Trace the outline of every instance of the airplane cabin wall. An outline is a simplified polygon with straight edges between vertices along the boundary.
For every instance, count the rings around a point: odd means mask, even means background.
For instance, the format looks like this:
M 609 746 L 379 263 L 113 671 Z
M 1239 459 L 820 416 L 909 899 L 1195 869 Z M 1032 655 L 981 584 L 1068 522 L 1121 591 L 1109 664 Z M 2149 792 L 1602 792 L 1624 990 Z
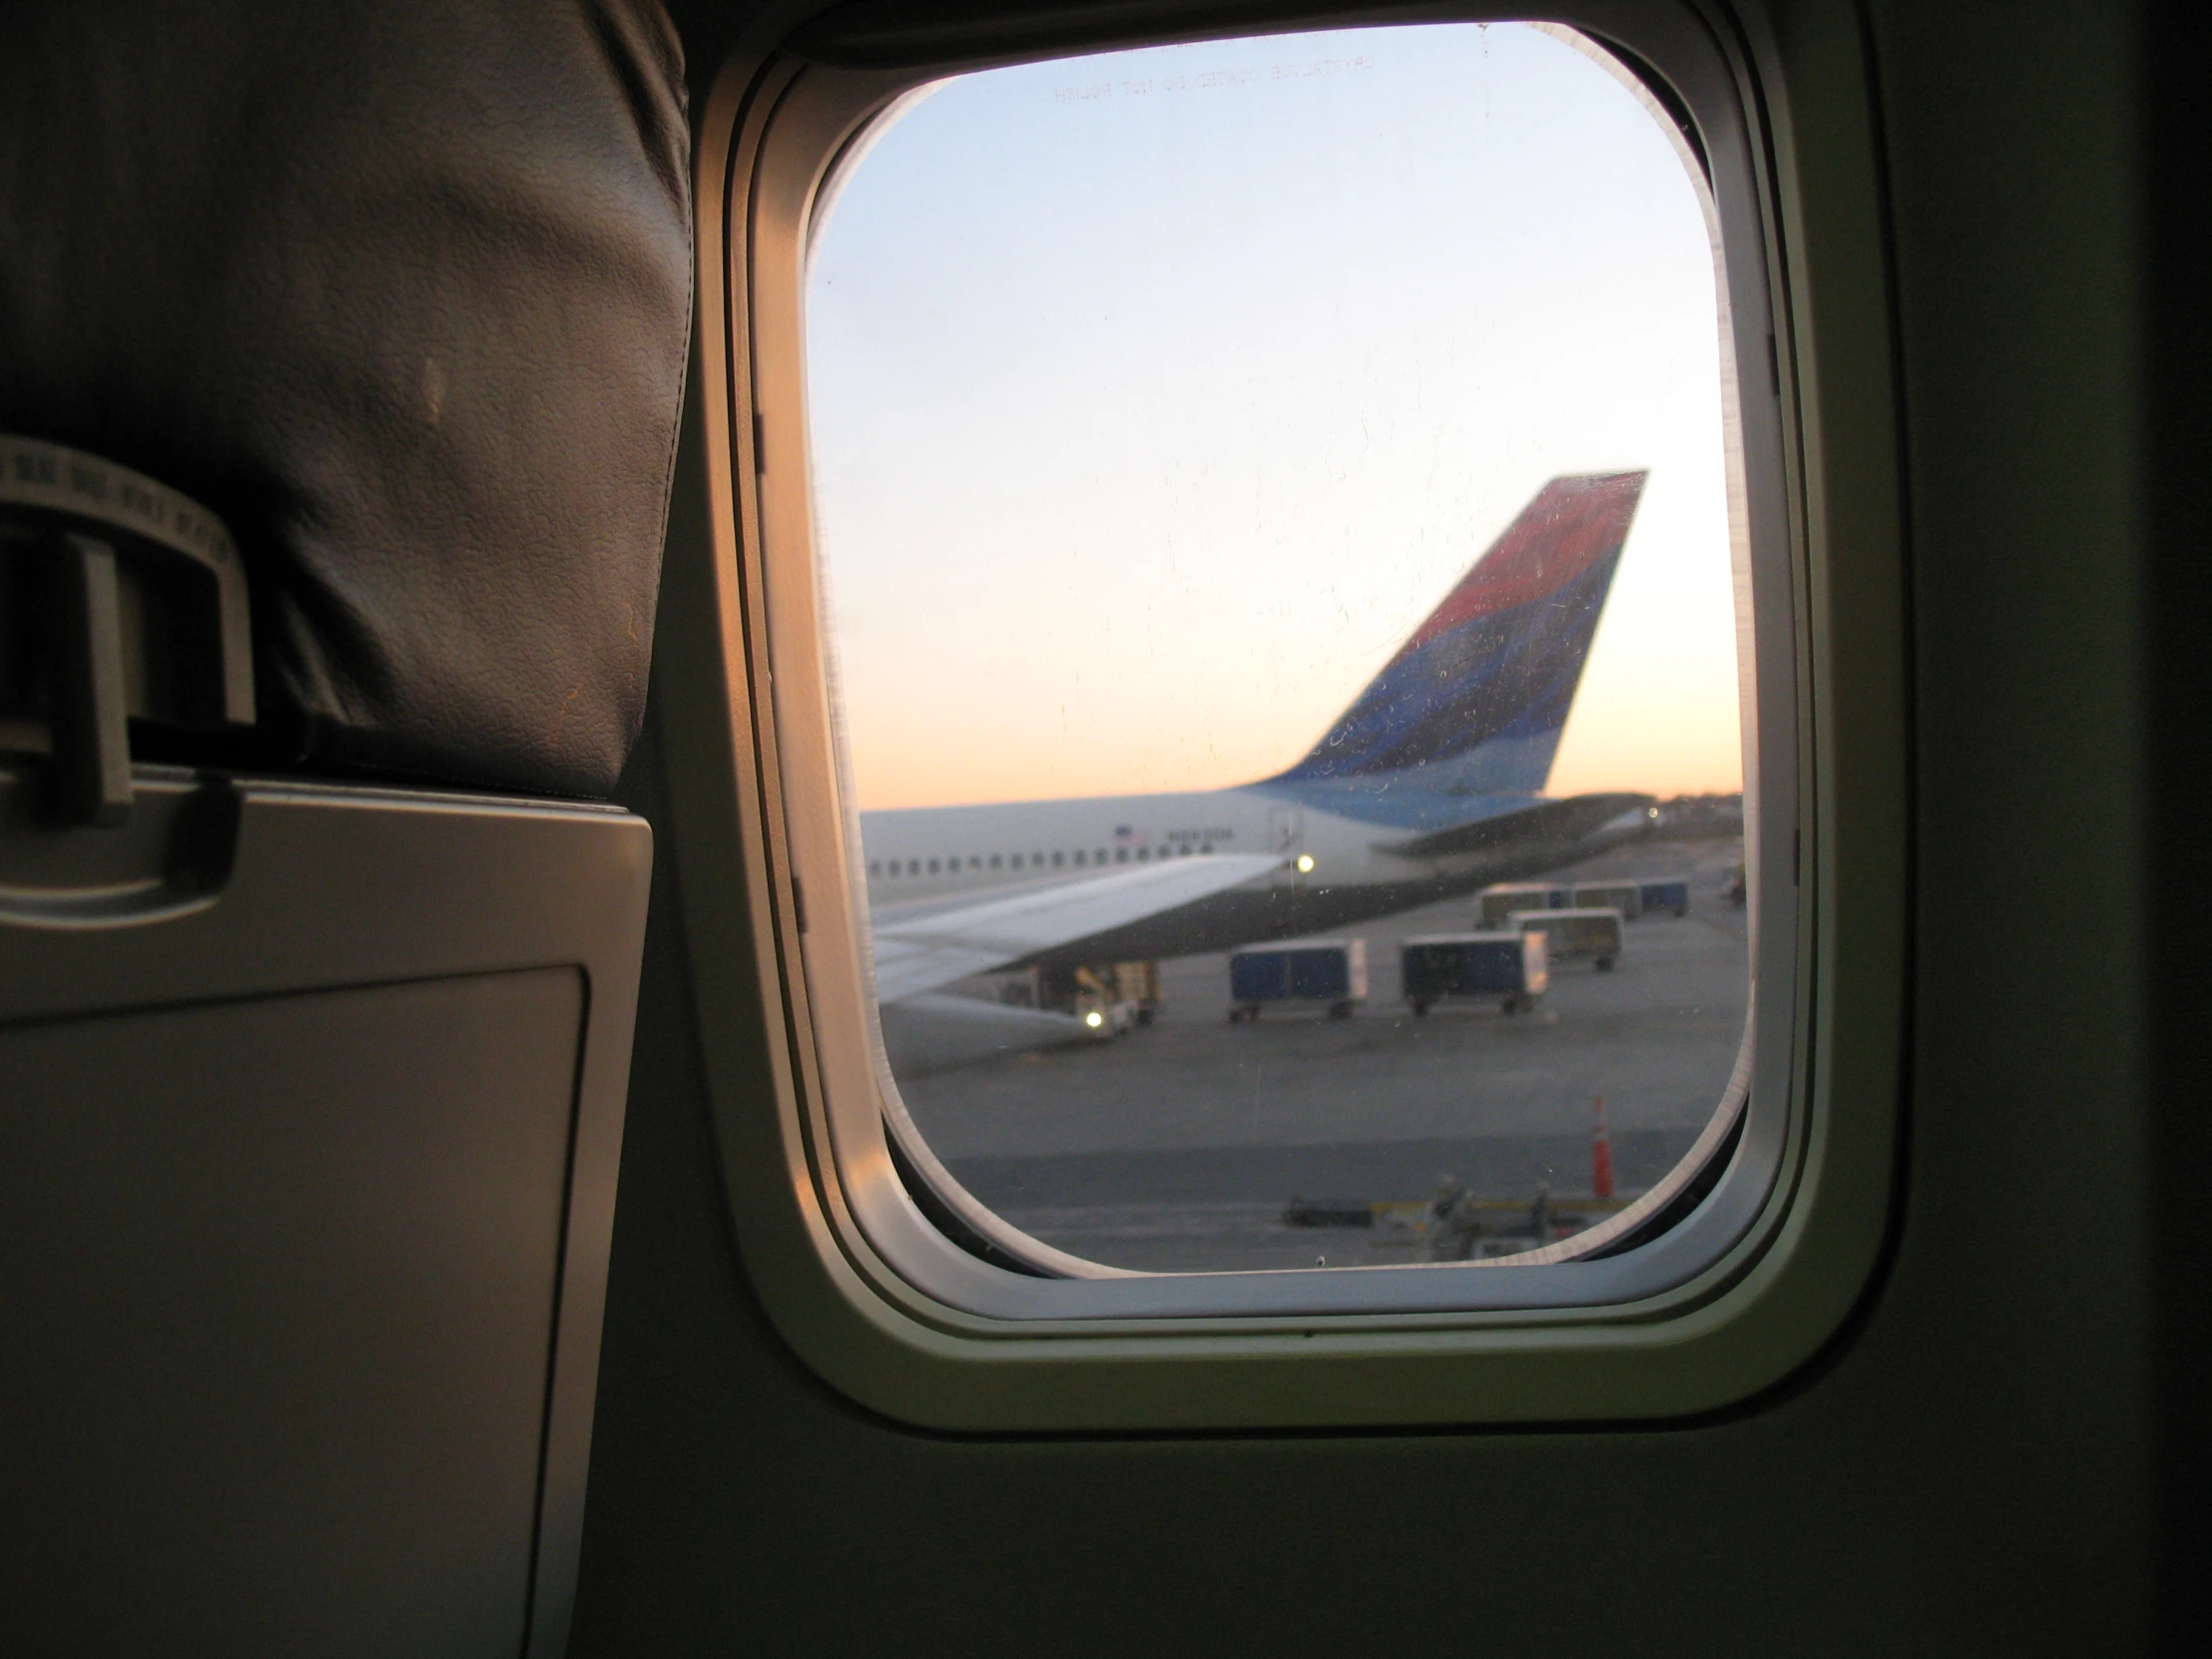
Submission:
M 1432 1651 L 1806 1654 L 2142 1651 L 2168 1598 L 2153 1578 L 2154 1467 L 2165 1453 L 2156 1383 L 2178 1396 L 2197 1378 L 2176 1288 L 2162 1324 L 2149 1277 L 2152 1240 L 2187 1242 L 2195 1175 L 2154 1174 L 2154 968 L 2182 950 L 2151 939 L 2146 917 L 2196 880 L 2153 894 L 2144 619 L 2147 571 L 2140 178 L 2138 15 L 2127 7 L 1879 0 L 1853 25 L 1839 6 L 1774 7 L 1796 98 L 1849 97 L 1871 47 L 1886 161 L 1903 410 L 1868 409 L 1868 435 L 1895 421 L 1908 479 L 1916 748 L 1912 1023 L 1902 1207 L 1888 1271 L 1830 1353 L 1774 1395 L 1702 1423 L 1556 1431 L 992 1438 L 916 1433 L 851 1406 L 800 1364 L 762 1315 L 726 1221 L 698 1059 L 674 856 L 657 863 L 602 1363 L 575 1653 L 1037 1653 Z M 711 649 L 698 590 L 705 525 L 696 421 L 680 475 L 658 649 L 662 673 Z M 699 110 L 732 18 L 681 7 Z M 625 787 L 636 810 L 663 821 L 658 729 L 653 719 Z M 2185 1496 L 2162 1517 L 2169 1538 L 2196 1516 Z M 1837 335 L 1823 350 L 1887 349 Z

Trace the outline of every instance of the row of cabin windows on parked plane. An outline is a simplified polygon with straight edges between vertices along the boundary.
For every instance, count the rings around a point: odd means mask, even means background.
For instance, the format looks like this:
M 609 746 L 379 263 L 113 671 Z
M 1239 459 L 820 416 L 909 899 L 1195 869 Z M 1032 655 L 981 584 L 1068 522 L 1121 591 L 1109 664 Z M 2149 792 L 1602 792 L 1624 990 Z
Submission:
M 945 858 L 870 861 L 867 872 L 869 879 L 962 873 L 962 861 L 958 856 Z M 1025 856 L 1030 868 L 1059 867 L 1131 862 L 1133 852 L 1125 846 L 1112 851 L 1102 848 L 1089 852 L 1034 852 Z M 965 860 L 966 871 L 1023 869 L 1024 854 L 1016 854 L 970 855 Z M 1155 855 L 1162 858 L 1214 851 L 1210 842 L 1195 847 L 1188 845 L 1162 846 Z M 1134 850 L 1135 862 L 1151 861 L 1155 854 L 1152 848 L 1141 847 Z

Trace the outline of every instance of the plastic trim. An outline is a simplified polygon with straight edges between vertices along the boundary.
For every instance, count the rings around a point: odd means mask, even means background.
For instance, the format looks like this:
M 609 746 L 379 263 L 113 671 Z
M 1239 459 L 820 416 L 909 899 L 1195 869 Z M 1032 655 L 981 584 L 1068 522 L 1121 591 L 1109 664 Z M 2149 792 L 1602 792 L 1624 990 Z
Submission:
M 1651 1244 L 1603 1259 L 1501 1270 L 1464 1267 L 1042 1280 L 994 1268 L 950 1244 L 907 1199 L 882 1138 L 843 813 L 836 794 L 812 589 L 799 307 L 808 213 L 836 159 L 878 110 L 960 63 L 833 71 L 776 58 L 729 64 L 710 102 L 701 146 L 702 409 L 712 545 L 671 549 L 672 569 L 715 619 L 692 660 L 667 663 L 671 786 L 708 1072 L 736 1224 L 751 1272 L 779 1328 L 830 1382 L 890 1416 L 945 1428 L 1141 1428 L 1617 1419 L 1713 1410 L 1779 1381 L 1835 1333 L 1868 1282 L 1887 1223 L 1903 1010 L 1906 760 L 1902 545 L 1880 189 L 1863 47 L 1846 6 L 1793 7 L 1786 37 L 1758 13 L 1597 3 L 1547 13 L 1663 75 L 1699 124 L 1721 214 L 1741 383 L 1761 687 L 1755 762 L 1759 1027 L 1742 1142 L 1714 1191 L 1687 1221 Z M 1065 49 L 1143 45 L 1157 30 Z M 1485 15 L 1441 7 L 1416 15 L 1442 22 Z

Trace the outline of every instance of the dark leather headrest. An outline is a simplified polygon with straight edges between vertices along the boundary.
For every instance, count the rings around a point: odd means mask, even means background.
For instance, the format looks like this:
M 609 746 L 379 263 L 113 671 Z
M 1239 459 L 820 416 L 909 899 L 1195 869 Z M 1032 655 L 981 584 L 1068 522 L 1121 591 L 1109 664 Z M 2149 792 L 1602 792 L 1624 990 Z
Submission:
M 241 547 L 251 580 L 264 761 L 570 794 L 611 789 L 642 719 L 664 521 L 688 343 L 692 255 L 688 139 L 680 46 L 654 0 L 16 0 L 0 51 L 0 430 L 66 443 L 150 475 L 221 514 Z

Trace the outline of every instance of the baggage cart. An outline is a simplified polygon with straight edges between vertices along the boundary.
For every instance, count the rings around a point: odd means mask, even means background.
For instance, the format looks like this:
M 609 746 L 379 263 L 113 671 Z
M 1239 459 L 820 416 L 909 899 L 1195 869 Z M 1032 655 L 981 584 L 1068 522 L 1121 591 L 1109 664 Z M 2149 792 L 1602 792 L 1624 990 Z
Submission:
M 1572 889 L 1571 908 L 1609 908 L 1619 910 L 1624 921 L 1637 919 L 1642 912 L 1640 883 L 1634 879 L 1576 883 Z
M 1686 914 L 1690 904 L 1690 882 L 1686 879 L 1669 878 L 1654 880 L 1644 880 L 1639 883 L 1639 894 L 1642 911 L 1646 915 L 1665 910 L 1678 917 Z
M 1255 1020 L 1266 1005 L 1325 1005 L 1331 1018 L 1349 1018 L 1369 994 L 1365 938 L 1308 940 L 1245 947 L 1230 957 L 1231 1023 Z
M 1548 987 L 1548 933 L 1538 928 L 1513 930 L 1418 936 L 1405 940 L 1401 947 L 1401 975 L 1404 997 L 1416 1017 L 1425 1015 L 1435 1002 L 1454 999 L 1494 999 L 1506 1015 L 1532 1009 Z
M 1558 909 L 1568 907 L 1569 897 L 1567 888 L 1541 883 L 1500 883 L 1484 888 L 1477 896 L 1476 926 L 1478 930 L 1500 930 L 1513 928 L 1511 916 L 1517 912 L 1538 909 Z
M 1609 907 L 1578 907 L 1563 910 L 1520 913 L 1515 919 L 1521 931 L 1540 930 L 1546 934 L 1548 962 L 1578 958 L 1591 959 L 1599 971 L 1610 971 L 1620 953 L 1624 928 L 1620 911 Z

